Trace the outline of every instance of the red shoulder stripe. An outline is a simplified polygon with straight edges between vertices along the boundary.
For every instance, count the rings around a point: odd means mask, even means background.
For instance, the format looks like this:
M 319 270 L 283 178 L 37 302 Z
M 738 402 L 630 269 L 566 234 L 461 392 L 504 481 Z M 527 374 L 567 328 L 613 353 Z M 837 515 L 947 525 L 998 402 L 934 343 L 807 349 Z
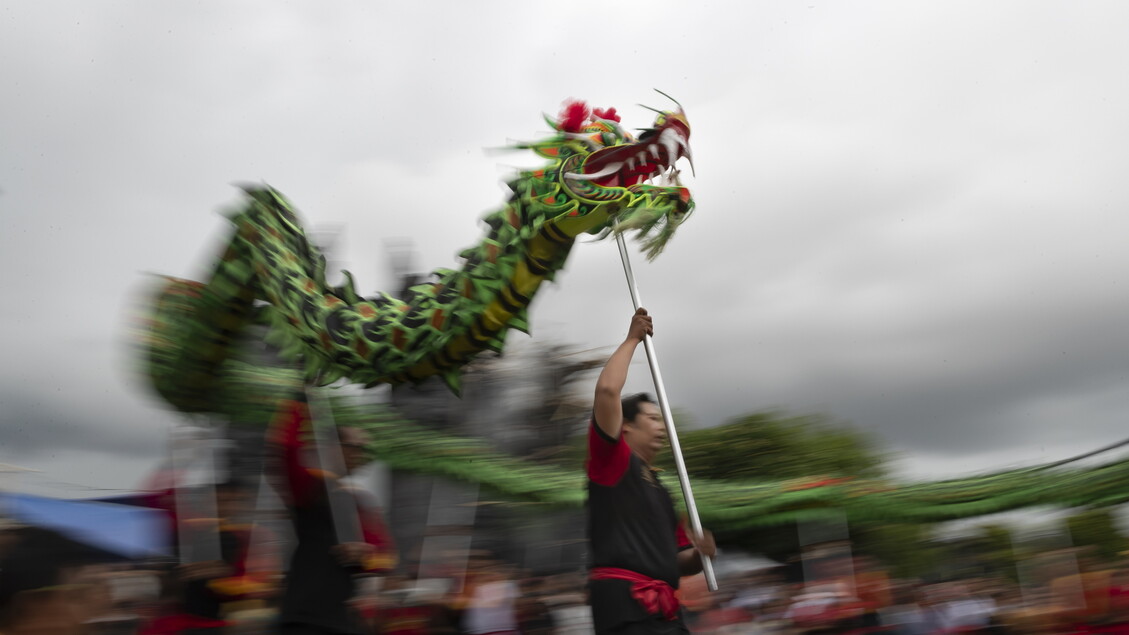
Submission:
M 588 478 L 600 486 L 611 486 L 616 485 L 626 472 L 630 463 L 631 450 L 621 434 L 618 439 L 613 439 L 601 430 L 594 419 L 590 422 L 588 438 L 588 455 L 586 467 Z

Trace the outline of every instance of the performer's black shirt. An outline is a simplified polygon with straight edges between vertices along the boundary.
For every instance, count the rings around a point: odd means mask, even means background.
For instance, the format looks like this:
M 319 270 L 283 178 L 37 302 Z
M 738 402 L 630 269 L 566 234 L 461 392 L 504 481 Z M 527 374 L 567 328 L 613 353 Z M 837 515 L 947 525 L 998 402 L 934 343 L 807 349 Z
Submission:
M 592 421 L 589 429 L 588 478 L 588 529 L 590 566 L 626 569 L 665 582 L 676 590 L 679 583 L 678 550 L 691 546 L 680 528 L 670 495 L 661 482 L 658 474 L 632 452 L 623 437 L 612 439 Z M 618 580 L 603 580 L 590 583 L 594 625 L 599 631 L 621 623 L 650 619 L 648 615 L 630 595 L 630 583 Z

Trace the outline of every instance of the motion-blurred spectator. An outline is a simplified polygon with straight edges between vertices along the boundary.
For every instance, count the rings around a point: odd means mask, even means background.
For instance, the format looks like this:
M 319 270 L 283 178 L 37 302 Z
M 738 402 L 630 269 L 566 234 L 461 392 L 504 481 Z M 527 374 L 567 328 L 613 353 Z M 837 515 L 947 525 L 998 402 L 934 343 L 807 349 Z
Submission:
M 334 474 L 318 458 L 308 406 L 304 401 L 286 402 L 271 428 L 268 438 L 272 448 L 271 466 L 279 492 L 288 508 L 297 540 L 280 602 L 281 612 L 279 622 L 282 633 L 361 633 L 367 629 L 362 616 L 349 604 L 355 592 L 355 576 L 387 571 L 395 565 L 396 559 L 390 535 L 375 504 L 365 493 L 347 489 L 340 479 L 370 461 L 366 453 L 369 440 L 365 431 L 355 428 L 339 428 L 338 433 L 344 473 Z M 355 539 L 340 543 L 334 508 L 346 511 L 359 521 L 360 535 Z
M 468 635 L 505 634 L 518 635 L 517 607 L 519 596 L 519 589 L 506 568 L 500 563 L 493 561 L 485 561 L 469 580 L 470 587 L 467 601 L 462 620 L 462 631 Z
M 268 596 L 271 589 L 269 581 L 255 578 L 249 574 L 247 564 L 251 541 L 251 526 L 237 522 L 244 516 L 251 493 L 250 487 L 242 481 L 233 479 L 215 486 L 216 519 L 196 519 L 195 524 L 206 524 L 193 530 L 213 532 L 220 549 L 219 559 L 184 563 L 168 572 L 165 581 L 165 608 L 160 615 L 146 624 L 140 631 L 144 634 L 159 635 L 177 633 L 217 633 L 232 625 L 228 617 L 238 605 Z
M 551 635 L 553 631 L 553 622 L 550 608 L 544 600 L 544 581 L 540 578 L 527 578 L 521 583 L 522 591 L 518 606 L 518 619 L 520 630 L 524 635 Z
M 107 595 L 98 593 L 100 582 L 91 566 L 103 559 L 98 551 L 48 529 L 26 527 L 8 530 L 0 556 L 0 631 L 6 635 L 43 634 L 64 635 L 87 632 L 87 622 L 109 610 Z

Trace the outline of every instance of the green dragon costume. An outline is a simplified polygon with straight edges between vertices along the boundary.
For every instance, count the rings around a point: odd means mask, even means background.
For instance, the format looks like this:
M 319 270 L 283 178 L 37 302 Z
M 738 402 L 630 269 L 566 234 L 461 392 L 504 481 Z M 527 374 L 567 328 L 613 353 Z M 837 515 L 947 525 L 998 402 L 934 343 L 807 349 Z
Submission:
M 462 269 L 434 271 L 436 281 L 412 287 L 406 297 L 359 298 L 350 279 L 341 289 L 325 284 L 324 260 L 308 242 L 289 203 L 277 191 L 264 187 L 247 188 L 248 201 L 229 217 L 236 228 L 208 283 L 166 278 L 150 313 L 143 343 L 147 374 L 159 395 L 176 409 L 188 413 L 218 413 L 236 425 L 265 425 L 281 403 L 310 383 L 327 384 L 341 378 L 364 385 L 413 383 L 436 375 L 457 392 L 460 368 L 482 350 L 501 351 L 507 329 L 527 330 L 526 309 L 541 284 L 563 267 L 575 239 L 585 233 L 605 236 L 614 231 L 637 230 L 649 257 L 657 256 L 693 207 L 689 191 L 676 183 L 675 161 L 690 157 L 690 128 L 684 112 L 660 112 L 653 125 L 636 138 L 624 131 L 614 110 L 592 111 L 572 103 L 552 125 L 557 133 L 543 141 L 519 145 L 550 161 L 544 168 L 520 173 L 509 185 L 513 193 L 504 207 L 485 218 L 488 231 L 481 244 L 462 252 Z M 851 521 L 931 522 L 998 512 L 1034 505 L 1112 505 L 1129 501 L 1129 460 L 1118 460 L 1092 467 L 1065 470 L 1053 465 L 934 483 L 904 485 L 838 478 L 769 483 L 695 480 L 702 522 L 718 532 L 821 517 L 830 510 L 843 510 Z M 334 398 L 331 409 L 336 422 L 368 429 L 376 440 L 370 453 L 396 469 L 437 474 L 477 483 L 519 501 L 571 506 L 583 504 L 582 471 L 539 464 L 498 454 L 484 442 L 444 434 L 419 426 L 383 406 L 358 406 Z M 239 341 L 251 323 L 271 326 L 270 338 L 299 366 L 287 368 L 242 358 Z M 708 452 L 708 440 L 695 441 L 702 430 L 686 433 L 683 444 Z M 674 184 L 654 185 L 646 181 L 665 174 Z
M 509 184 L 513 194 L 503 208 L 485 217 L 488 232 L 480 244 L 462 252 L 463 268 L 435 270 L 435 281 L 412 287 L 402 300 L 383 294 L 368 299 L 356 295 L 351 276 L 340 289 L 326 285 L 323 257 L 309 243 L 289 203 L 275 190 L 265 187 L 246 188 L 249 201 L 230 216 L 235 232 L 207 284 L 170 278 L 160 293 L 148 340 L 149 374 L 159 395 L 183 412 L 215 412 L 219 383 L 236 338 L 256 316 L 256 301 L 266 302 L 260 317 L 271 324 L 271 338 L 289 358 L 302 361 L 307 381 L 323 386 L 342 378 L 365 385 L 416 383 L 436 375 L 458 393 L 460 368 L 485 349 L 501 352 L 507 329 L 528 330 L 527 308 L 541 284 L 562 268 L 579 235 L 636 230 L 650 258 L 658 254 L 694 206 L 688 190 L 677 183 L 676 161 L 690 157 L 688 121 L 682 111 L 660 112 L 653 125 L 636 138 L 621 127 L 614 109 L 592 111 L 579 102 L 566 107 L 559 121 L 547 120 L 558 132 L 548 140 L 520 145 L 551 161 L 541 169 L 523 172 Z M 654 185 L 647 182 L 658 176 L 673 185 Z

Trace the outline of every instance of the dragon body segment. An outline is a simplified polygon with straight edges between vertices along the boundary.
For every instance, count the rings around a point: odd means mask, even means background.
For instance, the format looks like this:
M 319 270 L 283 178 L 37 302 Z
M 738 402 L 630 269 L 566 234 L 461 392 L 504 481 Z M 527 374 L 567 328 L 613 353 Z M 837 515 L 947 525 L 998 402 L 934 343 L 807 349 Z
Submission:
M 433 271 L 433 281 L 411 287 L 403 299 L 384 294 L 366 298 L 359 296 L 347 271 L 345 285 L 331 288 L 325 281 L 325 260 L 308 240 L 291 205 L 280 193 L 269 187 L 246 187 L 247 201 L 229 215 L 235 231 L 207 283 L 169 278 L 157 296 L 146 337 L 148 374 L 160 396 L 184 412 L 214 412 L 224 379 L 224 368 L 242 332 L 255 320 L 271 325 L 270 340 L 281 348 L 284 356 L 302 361 L 307 382 L 324 385 L 342 378 L 365 385 L 415 383 L 436 375 L 458 393 L 460 368 L 482 350 L 501 351 L 507 329 L 528 330 L 527 309 L 541 284 L 563 267 L 578 236 L 635 230 L 650 258 L 658 254 L 694 205 L 688 190 L 677 182 L 676 160 L 689 156 L 689 125 L 682 111 L 660 113 L 654 124 L 637 138 L 621 129 L 615 109 L 590 111 L 582 104 L 571 104 L 557 121 L 547 120 L 557 131 L 550 139 L 518 145 L 550 160 L 544 168 L 522 172 L 508 184 L 513 193 L 504 207 L 485 217 L 487 232 L 481 243 L 462 252 L 463 267 Z M 647 182 L 654 177 L 665 177 L 663 186 Z

